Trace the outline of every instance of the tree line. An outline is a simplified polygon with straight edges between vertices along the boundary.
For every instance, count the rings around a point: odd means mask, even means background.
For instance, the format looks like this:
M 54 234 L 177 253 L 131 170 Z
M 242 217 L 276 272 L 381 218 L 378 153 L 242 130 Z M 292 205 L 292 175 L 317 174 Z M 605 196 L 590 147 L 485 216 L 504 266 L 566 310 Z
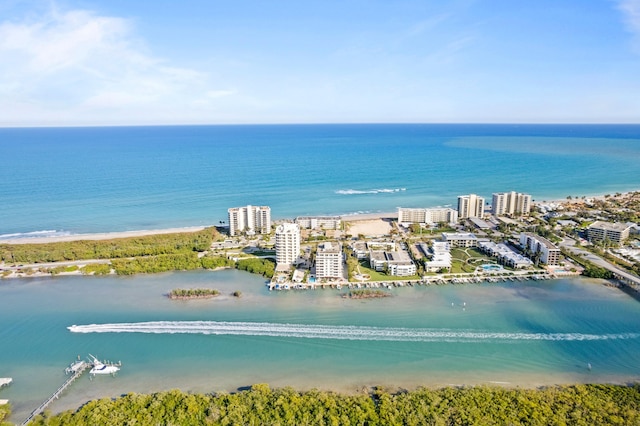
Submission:
M 40 263 L 96 259 L 108 259 L 175 254 L 193 252 L 202 252 L 208 249 L 214 240 L 221 239 L 220 235 L 213 226 L 197 232 L 193 232 L 151 235 L 147 236 L 101 240 L 85 240 L 37 244 L 0 244 L 0 260 L 9 264 Z
M 640 424 L 640 386 L 599 385 L 595 384 L 537 389 L 511 389 L 484 386 L 457 388 L 450 387 L 436 390 L 421 388 L 416 390 L 393 393 L 378 388 L 371 392 L 351 395 L 315 390 L 299 392 L 291 388 L 271 389 L 267 384 L 257 384 L 247 391 L 209 395 L 186 393 L 176 390 L 146 395 L 131 393 L 115 399 L 103 399 L 91 401 L 75 411 L 68 411 L 52 416 L 45 413 L 33 420 L 32 425 L 58 426 L 131 424 L 148 425 L 162 424 L 183 425 L 370 425 L 623 425 Z

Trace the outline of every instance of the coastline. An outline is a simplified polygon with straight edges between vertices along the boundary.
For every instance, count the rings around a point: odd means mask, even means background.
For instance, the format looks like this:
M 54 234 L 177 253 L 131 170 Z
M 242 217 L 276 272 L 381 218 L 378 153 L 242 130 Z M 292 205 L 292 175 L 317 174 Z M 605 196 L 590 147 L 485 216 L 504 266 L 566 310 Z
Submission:
M 64 242 L 86 240 L 105 240 L 122 238 L 139 237 L 153 235 L 157 235 L 188 232 L 197 232 L 206 228 L 206 226 L 194 226 L 192 227 L 172 228 L 149 230 L 141 230 L 98 233 L 74 234 L 60 236 L 38 237 L 28 237 L 8 239 L 4 239 L 0 240 L 0 244 L 38 244 Z
M 109 232 L 30 237 L 26 236 L 22 237 L 4 239 L 0 238 L 0 244 L 38 244 L 87 240 L 103 240 L 165 234 L 189 232 L 197 232 L 214 225 L 208 225 L 206 226 L 193 226 L 166 228 L 146 230 L 119 231 Z M 534 201 L 533 205 L 559 205 L 572 206 L 586 202 L 601 201 L 619 198 L 614 195 L 620 193 L 620 198 L 624 198 L 640 191 L 640 189 L 621 192 L 612 192 L 608 194 L 604 194 L 576 196 L 569 199 L 546 199 L 539 201 Z M 341 218 L 343 222 L 362 222 L 387 219 L 390 220 L 397 220 L 398 216 L 397 210 L 396 212 L 358 213 L 336 214 Z M 277 222 L 291 220 L 292 218 L 275 219 Z M 605 197 L 605 195 L 610 195 L 610 197 Z
M 197 232 L 213 225 L 207 226 L 195 226 L 172 228 L 145 230 L 121 231 L 97 233 L 89 233 L 51 236 L 37 237 L 22 237 L 16 238 L 0 239 L 0 244 L 38 244 L 64 242 L 87 240 L 103 240 L 167 234 L 178 233 Z M 397 212 L 383 212 L 379 213 L 359 213 L 343 215 L 338 215 L 346 222 L 351 222 L 372 220 L 385 219 L 397 219 Z

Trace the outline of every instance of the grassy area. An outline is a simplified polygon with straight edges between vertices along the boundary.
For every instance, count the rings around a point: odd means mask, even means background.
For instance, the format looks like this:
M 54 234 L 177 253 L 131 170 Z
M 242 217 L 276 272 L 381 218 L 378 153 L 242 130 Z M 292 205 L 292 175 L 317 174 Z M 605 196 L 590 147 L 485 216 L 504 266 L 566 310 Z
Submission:
M 451 273 L 473 273 L 478 265 L 485 263 L 495 263 L 495 259 L 487 256 L 479 250 L 475 248 L 454 248 L 451 250 L 452 260 L 452 266 Z
M 422 278 L 417 275 L 402 277 L 386 275 L 385 273 L 379 272 L 374 270 L 369 267 L 368 261 L 364 260 L 365 261 L 360 261 L 360 272 L 363 274 L 369 274 L 371 278 L 369 281 L 386 281 L 409 280 L 418 280 Z M 352 280 L 355 282 L 359 282 L 359 280 Z

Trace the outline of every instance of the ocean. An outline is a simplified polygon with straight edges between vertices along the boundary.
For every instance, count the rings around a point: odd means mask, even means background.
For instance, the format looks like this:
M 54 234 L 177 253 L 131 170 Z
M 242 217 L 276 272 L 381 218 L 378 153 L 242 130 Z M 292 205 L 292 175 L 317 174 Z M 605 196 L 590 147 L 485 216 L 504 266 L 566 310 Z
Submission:
M 337 290 L 269 292 L 263 278 L 236 270 L 183 272 L 125 277 L 55 277 L 0 280 L 0 377 L 13 377 L 14 383 L 0 391 L 0 398 L 11 399 L 14 411 L 11 421 L 20 422 L 65 380 L 64 368 L 78 356 L 122 361 L 122 369 L 116 377 L 80 378 L 51 406 L 52 412 L 76 407 L 90 399 L 177 388 L 200 392 L 233 391 L 260 382 L 303 389 L 316 388 L 353 392 L 379 385 L 393 389 L 426 386 L 488 384 L 522 386 L 593 382 L 629 383 L 640 379 L 640 304 L 628 295 L 597 280 L 580 279 L 396 288 L 392 298 L 369 300 L 342 299 Z M 475 193 L 490 198 L 491 193 L 513 190 L 532 194 L 537 201 L 639 190 L 640 126 L 506 125 L 275 125 L 271 126 L 214 126 L 89 128 L 0 129 L 0 238 L 167 228 L 216 224 L 227 219 L 227 208 L 250 204 L 271 206 L 274 219 L 306 215 L 393 211 L 398 207 L 454 206 L 459 194 Z M 216 287 L 222 295 L 212 300 L 172 301 L 164 296 L 172 288 Z M 230 296 L 236 290 L 243 291 L 241 299 Z
M 274 219 L 293 218 L 300 215 L 341 214 L 396 211 L 398 207 L 456 206 L 458 195 L 476 193 L 489 200 L 493 192 L 517 191 L 531 194 L 536 201 L 621 192 L 640 188 L 640 125 L 503 125 L 365 124 L 361 125 L 294 125 L 56 128 L 0 128 L 0 201 L 0 238 L 154 229 L 220 224 L 227 219 L 227 208 L 248 205 L 270 205 Z

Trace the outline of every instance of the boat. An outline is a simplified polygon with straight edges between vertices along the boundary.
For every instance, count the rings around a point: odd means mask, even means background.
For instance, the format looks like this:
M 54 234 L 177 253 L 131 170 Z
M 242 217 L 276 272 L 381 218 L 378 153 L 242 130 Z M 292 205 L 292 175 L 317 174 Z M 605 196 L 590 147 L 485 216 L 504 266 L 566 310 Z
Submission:
M 92 368 L 89 373 L 93 376 L 98 375 L 106 375 L 108 374 L 115 375 L 115 373 L 119 371 L 121 363 L 115 364 L 109 363 L 105 363 L 99 360 L 93 355 L 89 354 L 91 361 L 93 367 Z

